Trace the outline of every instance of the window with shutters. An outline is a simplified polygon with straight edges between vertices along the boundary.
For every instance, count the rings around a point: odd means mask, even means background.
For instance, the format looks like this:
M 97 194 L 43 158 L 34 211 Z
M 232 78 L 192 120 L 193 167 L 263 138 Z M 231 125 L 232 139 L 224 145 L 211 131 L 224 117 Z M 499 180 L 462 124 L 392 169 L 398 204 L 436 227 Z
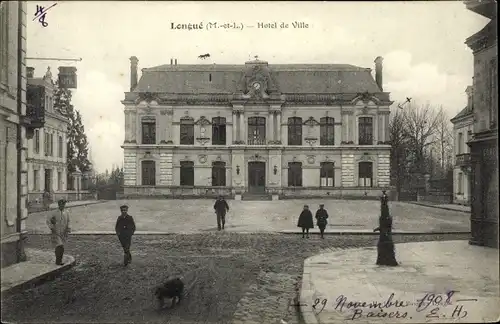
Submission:
M 489 84 L 488 85 L 489 103 L 488 101 L 489 107 L 490 127 L 494 127 L 497 126 L 498 101 L 498 86 L 497 81 L 498 83 L 497 59 L 495 58 L 490 61 L 490 67 L 488 73 Z
M 371 117 L 359 117 L 358 124 L 359 135 L 358 142 L 359 145 L 373 145 L 373 118 Z
M 288 118 L 288 145 L 295 145 L 299 146 L 302 145 L 302 127 L 303 123 L 302 118 L 298 117 L 292 117 Z
M 180 164 L 180 182 L 179 182 L 181 186 L 194 186 L 194 162 L 190 161 L 181 161 Z
M 40 152 L 40 133 L 39 129 L 37 129 L 35 130 L 34 139 L 34 152 L 37 154 L 41 153 Z
M 9 43 L 8 35 L 9 37 L 9 29 L 12 27 L 9 23 L 8 14 L 9 8 L 9 2 L 3 1 L 0 4 L 0 44 L 2 44 L 0 47 L 0 83 L 7 87 L 8 85 L 8 70 L 9 66 L 8 57 L 8 50 L 9 46 L 6 45 Z
M 183 145 L 194 145 L 194 121 L 193 119 L 189 117 L 184 117 L 186 118 L 181 118 L 180 123 L 180 144 Z
M 142 178 L 142 185 L 147 186 L 155 186 L 156 184 L 156 168 L 155 161 L 146 160 L 141 162 L 142 172 L 141 174 Z
M 321 162 L 320 167 L 320 187 L 334 187 L 335 185 L 335 176 L 334 172 L 335 168 L 334 166 L 334 162 Z
M 373 166 L 372 162 L 360 162 L 358 165 L 358 176 L 359 180 L 358 185 L 362 187 L 372 187 L 373 185 Z
M 63 157 L 63 138 L 64 137 L 60 136 L 58 138 L 58 157 L 61 158 Z
M 288 165 L 288 186 L 291 187 L 302 187 L 302 163 L 300 162 L 289 162 Z
M 141 121 L 142 129 L 142 144 L 156 144 L 156 121 L 154 117 L 143 117 Z
M 212 186 L 226 186 L 226 166 L 225 162 L 217 161 L 212 163 Z
M 214 117 L 216 118 L 212 118 L 212 145 L 225 145 L 226 143 L 226 119 L 223 117 Z
M 320 119 L 320 145 L 335 145 L 334 136 L 334 127 L 335 122 L 334 118 L 330 117 L 324 117 Z

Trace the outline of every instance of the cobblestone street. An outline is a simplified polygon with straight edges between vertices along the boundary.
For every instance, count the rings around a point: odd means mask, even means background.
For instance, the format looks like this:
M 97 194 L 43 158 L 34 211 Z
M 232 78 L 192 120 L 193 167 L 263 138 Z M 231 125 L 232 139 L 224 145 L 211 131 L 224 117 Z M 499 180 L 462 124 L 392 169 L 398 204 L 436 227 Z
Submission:
M 109 231 L 113 232 L 116 219 L 119 214 L 119 206 L 124 203 L 130 206 L 129 213 L 134 216 L 138 231 L 153 232 L 182 233 L 194 233 L 216 229 L 216 217 L 213 210 L 213 200 L 146 200 L 110 201 L 105 203 L 71 208 L 73 232 L 86 231 Z M 328 230 L 337 229 L 348 229 L 355 230 L 372 229 L 378 226 L 378 220 L 380 209 L 380 202 L 376 201 L 320 200 L 298 200 L 262 201 L 228 201 L 231 209 L 227 217 L 227 223 L 226 230 L 232 232 L 271 232 L 296 229 L 297 220 L 303 205 L 307 203 L 314 212 L 319 204 L 323 202 L 330 215 Z M 394 230 L 431 232 L 429 231 L 470 231 L 469 217 L 468 213 L 433 208 L 398 202 L 390 202 L 390 208 L 394 223 Z M 27 220 L 27 229 L 33 233 L 48 233 L 45 218 L 46 212 L 30 214 Z
M 276 323 L 298 323 L 299 319 L 294 307 L 288 306 L 298 293 L 305 258 L 324 251 L 336 251 L 355 247 L 374 246 L 378 240 L 374 237 L 364 236 L 330 236 L 323 240 L 317 238 L 303 239 L 299 236 L 275 234 L 247 234 L 212 232 L 188 235 L 135 235 L 132 245 L 133 262 L 127 269 L 121 266 L 122 252 L 115 235 L 87 235 L 71 236 L 65 251 L 76 258 L 78 264 L 53 281 L 3 298 L 2 315 L 3 321 L 20 322 L 62 322 L 67 323 L 90 322 L 193 323 L 229 323 L 233 324 Z M 186 275 L 188 287 L 193 278 L 199 279 L 191 286 L 186 299 L 176 308 L 159 312 L 154 308 L 152 289 L 168 276 L 176 274 Z M 467 239 L 468 235 L 454 235 L 396 236 L 396 243 L 432 240 L 446 240 Z M 50 250 L 50 240 L 48 235 L 29 235 L 28 246 Z

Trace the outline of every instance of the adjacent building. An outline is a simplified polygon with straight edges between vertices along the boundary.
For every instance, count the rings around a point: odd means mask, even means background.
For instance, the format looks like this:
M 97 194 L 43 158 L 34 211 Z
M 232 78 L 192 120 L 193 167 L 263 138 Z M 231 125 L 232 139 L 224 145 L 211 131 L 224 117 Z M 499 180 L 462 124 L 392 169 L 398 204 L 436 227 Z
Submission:
M 45 122 L 44 127 L 35 130 L 33 138 L 27 141 L 28 187 L 28 202 L 41 201 L 43 196 L 43 191 L 50 191 L 56 201 L 60 197 L 66 197 L 67 181 L 68 177 L 67 170 L 67 138 L 68 128 L 70 121 L 54 109 L 54 95 L 55 85 L 53 81 L 52 74 L 49 67 L 43 77 L 34 78 L 34 68 L 28 67 L 27 75 L 28 81 L 28 103 L 45 107 Z
M 465 1 L 466 8 L 491 20 L 482 30 L 466 39 L 466 43 L 473 52 L 474 58 L 474 82 L 473 86 L 474 92 L 473 100 L 474 130 L 473 137 L 469 142 L 471 158 L 471 191 L 473 199 L 471 209 L 471 244 L 498 247 L 498 115 L 498 91 L 497 40 L 497 6 L 495 0 L 477 0 L 473 1 Z
M 382 84 L 382 57 L 375 59 L 375 79 L 370 69 L 346 64 L 273 64 L 257 59 L 238 65 L 178 65 L 176 59 L 165 65 L 142 69 L 142 77 L 138 78 L 138 58 L 131 57 L 131 86 L 123 101 L 125 116 L 124 166 L 125 196 L 202 196 L 221 194 L 238 199 L 250 194 L 276 198 L 297 197 L 379 197 L 380 190 L 389 188 L 389 107 L 392 103 Z
M 25 66 L 26 44 L 26 1 L 1 1 L 0 6 L 0 206 L 1 240 L 1 266 L 5 267 L 13 263 L 23 261 L 25 256 L 22 242 L 26 234 L 26 219 L 28 215 L 25 204 L 27 196 L 26 136 L 31 122 L 27 116 L 26 103 L 26 70 Z
M 472 139 L 474 118 L 473 111 L 474 106 L 473 93 L 473 87 L 469 86 L 466 90 L 467 98 L 467 106 L 460 111 L 451 121 L 453 124 L 453 136 L 454 140 L 453 149 L 454 164 L 453 175 L 453 202 L 457 204 L 470 205 L 471 201 L 471 187 L 470 189 L 471 172 L 470 149 L 467 143 Z

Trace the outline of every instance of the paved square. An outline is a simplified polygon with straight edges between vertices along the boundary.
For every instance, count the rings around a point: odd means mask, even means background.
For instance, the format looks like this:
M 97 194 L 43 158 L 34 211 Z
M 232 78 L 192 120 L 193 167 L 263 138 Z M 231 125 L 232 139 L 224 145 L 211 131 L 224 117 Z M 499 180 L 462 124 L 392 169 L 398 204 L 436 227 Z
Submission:
M 138 232 L 192 233 L 216 230 L 217 225 L 212 200 L 199 199 L 201 200 L 127 200 L 111 201 L 99 204 L 70 208 L 73 232 L 92 231 L 108 231 L 113 232 L 120 205 L 129 204 L 129 213 L 135 218 Z M 303 205 L 308 204 L 314 213 L 320 203 L 324 203 L 330 215 L 328 230 L 360 230 L 370 231 L 377 226 L 380 209 L 380 203 L 376 201 L 322 200 L 317 199 L 301 200 L 263 201 L 228 201 L 230 210 L 227 216 L 226 231 L 235 232 L 273 232 L 285 230 L 297 230 L 297 220 Z M 398 202 L 390 202 L 390 210 L 393 217 L 394 230 L 415 232 L 446 231 L 470 231 L 469 215 L 466 213 L 439 209 Z M 46 212 L 30 214 L 27 221 L 28 232 L 49 233 L 45 222 Z

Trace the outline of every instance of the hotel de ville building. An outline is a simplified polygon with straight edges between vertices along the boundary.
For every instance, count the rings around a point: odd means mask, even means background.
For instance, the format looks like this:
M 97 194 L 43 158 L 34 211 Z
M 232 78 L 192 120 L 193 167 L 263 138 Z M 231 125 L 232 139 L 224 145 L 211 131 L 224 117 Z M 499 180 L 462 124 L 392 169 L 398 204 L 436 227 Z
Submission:
M 140 79 L 138 73 L 138 59 L 133 55 L 130 59 L 131 75 L 130 92 L 126 92 L 123 102 L 125 115 L 124 168 L 124 196 L 129 197 L 160 196 L 167 197 L 205 197 L 219 194 L 237 199 L 247 196 L 262 199 L 274 199 L 298 197 L 374 197 L 380 195 L 380 191 L 389 189 L 390 170 L 389 117 L 391 101 L 388 93 L 383 91 L 382 72 L 383 58 L 375 58 L 375 70 L 346 64 L 273 64 L 257 59 L 238 65 L 203 64 L 199 65 L 183 65 L 172 59 L 169 64 L 142 69 Z

